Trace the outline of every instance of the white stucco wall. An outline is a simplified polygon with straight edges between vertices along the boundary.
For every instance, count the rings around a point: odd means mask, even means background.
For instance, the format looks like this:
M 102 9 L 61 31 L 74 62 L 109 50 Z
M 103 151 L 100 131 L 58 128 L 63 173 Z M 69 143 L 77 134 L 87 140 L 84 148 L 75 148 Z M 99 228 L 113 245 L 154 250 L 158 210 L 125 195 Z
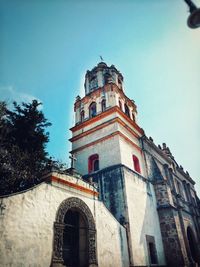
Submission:
M 133 155 L 134 155 L 138 158 L 140 166 L 141 174 L 142 175 L 146 177 L 146 173 L 144 160 L 143 155 L 137 148 L 132 145 L 128 143 L 127 142 L 124 138 L 120 137 L 120 149 L 121 159 L 121 163 L 131 169 L 134 170 Z
M 53 243 L 53 226 L 55 219 L 56 213 L 62 201 L 72 196 L 82 199 L 90 209 L 94 217 L 97 231 L 97 254 L 99 267 L 104 267 L 115 266 L 124 267 L 128 266 L 127 249 L 126 245 L 125 230 L 113 217 L 104 206 L 102 203 L 89 197 L 84 193 L 77 191 L 60 188 L 55 185 L 43 183 L 38 186 L 26 192 L 3 198 L 3 203 L 5 206 L 4 215 L 0 215 L 0 233 L 1 237 L 0 248 L 0 267 L 49 267 L 51 262 Z M 121 230 L 121 238 L 119 233 Z M 124 250 L 120 250 L 122 246 Z
M 159 221 L 156 206 L 156 201 L 153 187 L 150 183 L 148 187 L 147 185 L 148 184 L 141 179 L 140 180 L 136 174 L 134 176 L 131 172 L 127 171 L 125 173 L 125 182 L 127 199 L 128 207 L 128 212 L 130 223 L 130 229 L 131 237 L 132 249 L 134 264 L 135 266 L 149 265 L 148 253 L 147 248 L 146 239 L 146 235 L 154 236 L 157 252 L 158 260 L 158 264 L 165 265 L 165 260 L 162 239 L 160 229 Z
M 92 146 L 87 147 L 79 152 L 75 153 L 77 160 L 75 163 L 76 169 L 83 175 L 88 174 L 88 157 L 94 154 L 98 154 L 99 156 L 99 168 L 101 169 L 117 164 L 121 163 L 120 151 L 119 140 L 119 136 L 116 135 L 106 140 L 104 140 Z
M 114 123 L 110 124 L 105 127 L 95 131 L 73 142 L 72 150 L 73 148 L 73 150 L 84 146 L 85 145 L 89 144 L 95 141 L 105 137 L 108 136 L 114 132 L 116 132 L 118 130 L 117 123 Z
M 98 120 L 94 122 L 91 124 L 85 125 L 87 126 L 82 127 L 79 129 L 73 132 L 72 135 L 74 137 L 82 133 L 92 129 L 93 128 L 110 120 L 114 118 L 115 118 L 117 113 L 116 112 L 111 114 L 110 114 L 103 118 L 100 119 L 102 120 Z

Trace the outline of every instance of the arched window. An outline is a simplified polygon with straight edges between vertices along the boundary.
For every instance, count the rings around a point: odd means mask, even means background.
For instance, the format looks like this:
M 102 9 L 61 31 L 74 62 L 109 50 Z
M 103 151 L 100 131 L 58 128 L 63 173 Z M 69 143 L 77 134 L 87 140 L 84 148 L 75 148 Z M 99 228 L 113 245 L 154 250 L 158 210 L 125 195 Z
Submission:
M 119 107 L 122 111 L 122 104 L 120 100 L 119 101 Z
M 99 156 L 98 154 L 94 154 L 90 156 L 88 160 L 88 173 L 89 173 L 99 170 Z
M 129 117 L 130 117 L 130 114 L 128 106 L 125 104 L 124 106 L 125 110 L 125 114 Z
M 83 122 L 84 121 L 85 113 L 83 109 L 80 114 L 80 121 Z
M 134 169 L 136 172 L 141 173 L 140 167 L 139 160 L 135 155 L 131 156 L 133 157 L 133 161 Z
M 92 102 L 89 107 L 89 114 L 90 118 L 91 118 L 96 116 L 96 102 Z
M 111 77 L 110 73 L 105 73 L 104 76 L 104 84 L 108 84 L 106 83 L 112 82 L 112 75 Z
M 135 115 L 136 114 L 132 113 L 132 118 L 134 122 L 135 120 Z
M 122 80 L 121 82 L 120 78 L 118 78 L 118 85 L 121 90 L 122 88 Z
M 106 100 L 104 98 L 101 103 L 102 112 L 106 110 Z
M 197 243 L 195 239 L 195 237 L 193 231 L 190 226 L 188 226 L 187 231 L 187 236 L 189 245 L 190 251 L 192 258 L 195 262 L 198 262 L 198 253 L 196 247 L 197 249 Z

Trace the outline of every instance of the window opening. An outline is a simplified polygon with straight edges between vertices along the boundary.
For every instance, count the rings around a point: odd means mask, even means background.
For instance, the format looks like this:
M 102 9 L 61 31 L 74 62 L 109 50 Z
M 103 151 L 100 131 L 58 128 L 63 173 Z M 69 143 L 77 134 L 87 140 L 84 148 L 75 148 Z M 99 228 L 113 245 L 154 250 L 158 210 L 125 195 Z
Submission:
M 125 109 L 125 113 L 129 118 L 130 116 L 130 114 L 128 106 L 126 104 L 124 105 Z
M 118 77 L 118 85 L 121 90 L 122 88 L 122 82 Z
M 85 113 L 83 109 L 80 114 L 80 121 L 83 122 L 84 121 Z
M 158 264 L 157 253 L 156 249 L 155 240 L 154 236 L 152 236 L 146 235 L 147 246 L 148 250 L 149 260 L 150 264 Z
M 197 252 L 196 250 L 197 244 L 195 239 L 194 234 L 190 226 L 189 228 L 188 226 L 187 231 L 187 236 L 189 244 L 189 246 L 192 258 L 193 258 L 193 260 L 197 262 L 198 260 Z
M 89 107 L 89 114 L 90 118 L 97 116 L 96 115 L 96 103 L 94 102 L 92 102 Z
M 105 73 L 104 76 L 104 84 L 106 84 L 112 81 L 112 77 L 109 73 Z
M 96 76 L 93 76 L 90 80 L 90 89 L 93 89 L 98 87 L 98 82 Z
M 155 244 L 153 242 L 149 242 L 149 251 L 151 264 L 157 264 L 157 260 L 156 253 Z
M 120 100 L 119 101 L 119 107 L 122 111 L 122 104 Z
M 177 180 L 176 179 L 177 187 L 177 193 L 182 196 L 182 192 L 181 183 Z
M 106 109 L 106 100 L 104 98 L 101 103 L 102 112 L 104 112 Z
M 91 155 L 88 160 L 88 173 L 95 172 L 93 171 L 98 171 L 99 169 L 99 155 L 97 154 L 93 154 L 95 155 Z
M 133 161 L 134 169 L 136 172 L 141 173 L 139 160 L 135 155 L 131 156 L 133 157 Z

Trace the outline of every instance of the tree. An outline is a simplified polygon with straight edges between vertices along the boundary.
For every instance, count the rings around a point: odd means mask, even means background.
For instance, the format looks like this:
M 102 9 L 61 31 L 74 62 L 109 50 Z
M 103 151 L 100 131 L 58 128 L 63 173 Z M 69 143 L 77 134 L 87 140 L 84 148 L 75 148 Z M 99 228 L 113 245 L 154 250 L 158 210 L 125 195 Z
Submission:
M 48 155 L 45 150 L 46 144 L 49 140 L 49 133 L 45 131 L 47 127 L 51 125 L 44 116 L 43 112 L 37 108 L 41 105 L 37 100 L 33 100 L 32 103 L 24 103 L 20 106 L 15 102 L 13 103 L 14 107 L 13 111 L 7 109 L 5 102 L 0 102 L 0 194 L 7 194 L 25 189 L 40 182 L 43 173 L 47 166 L 49 161 L 47 157 Z

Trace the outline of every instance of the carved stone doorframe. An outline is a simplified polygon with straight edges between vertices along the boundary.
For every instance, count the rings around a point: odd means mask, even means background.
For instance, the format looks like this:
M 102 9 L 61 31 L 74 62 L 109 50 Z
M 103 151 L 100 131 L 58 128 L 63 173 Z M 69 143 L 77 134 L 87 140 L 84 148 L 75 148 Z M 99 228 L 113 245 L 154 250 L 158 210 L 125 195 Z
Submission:
M 89 208 L 81 199 L 73 197 L 72 197 L 65 200 L 61 203 L 57 212 L 55 224 L 54 222 L 54 231 L 53 250 L 53 254 L 51 267 L 64 267 L 63 262 L 64 264 L 62 252 L 63 246 L 63 236 L 65 227 L 64 220 L 66 214 L 68 210 L 73 209 L 75 209 L 81 213 L 86 222 L 88 230 L 88 247 L 89 267 L 96 267 L 98 266 L 97 262 L 96 249 L 96 231 L 94 219 L 92 214 Z

